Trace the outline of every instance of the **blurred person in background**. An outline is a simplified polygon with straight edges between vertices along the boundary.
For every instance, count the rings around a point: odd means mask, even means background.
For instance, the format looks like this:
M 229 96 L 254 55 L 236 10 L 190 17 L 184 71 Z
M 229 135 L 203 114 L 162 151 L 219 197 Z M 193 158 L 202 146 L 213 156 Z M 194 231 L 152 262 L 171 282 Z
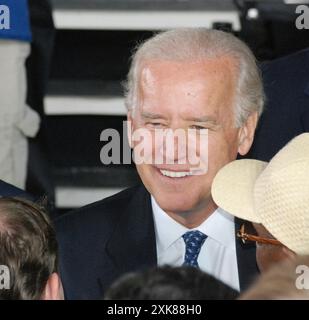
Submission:
M 24 190 L 26 182 L 28 155 L 28 143 L 27 138 L 35 136 L 39 130 L 40 120 L 38 113 L 33 110 L 26 104 L 27 86 L 26 71 L 25 62 L 30 52 L 31 33 L 30 28 L 28 5 L 26 0 L 1 0 L 0 56 L 0 144 L 0 179 L 12 184 Z
M 44 98 L 46 94 L 54 43 L 55 31 L 52 14 L 52 8 L 49 0 L 28 0 L 29 7 L 31 34 L 32 32 L 31 52 L 26 62 L 27 80 L 28 84 L 27 97 L 27 104 L 40 115 L 41 123 L 38 133 L 34 136 L 29 138 L 29 152 L 26 185 L 26 190 L 37 197 L 47 196 L 49 209 L 49 214 L 54 218 L 55 187 L 52 175 L 50 159 L 50 152 L 47 135 L 48 128 L 44 108 Z
M 256 132 L 252 147 L 246 157 L 269 162 L 271 158 L 293 138 L 305 132 L 309 132 L 309 48 L 271 61 L 262 63 L 261 68 L 266 98 L 265 109 L 260 119 Z

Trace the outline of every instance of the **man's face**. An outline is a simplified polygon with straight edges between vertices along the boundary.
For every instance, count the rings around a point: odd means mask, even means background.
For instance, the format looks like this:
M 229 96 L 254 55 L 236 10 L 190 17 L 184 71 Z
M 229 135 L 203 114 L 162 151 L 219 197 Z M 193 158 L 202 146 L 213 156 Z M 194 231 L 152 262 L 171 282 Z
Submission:
M 283 245 L 258 244 L 257 243 L 256 257 L 258 266 L 260 271 L 263 272 L 267 271 L 271 267 L 287 259 L 294 257 L 294 253 Z M 255 229 L 258 236 L 271 239 L 275 239 L 274 238 L 263 225 L 254 223 L 253 225 Z
M 239 144 L 240 129 L 235 128 L 234 113 L 235 89 L 237 73 L 234 60 L 224 57 L 196 63 L 190 62 L 151 61 L 144 64 L 140 76 L 139 99 L 139 105 L 133 115 L 128 117 L 132 122 L 132 131 L 141 128 L 147 128 L 153 134 L 149 142 L 151 149 L 145 152 L 153 155 L 157 152 L 164 153 L 164 164 L 137 164 L 137 170 L 146 188 L 154 197 L 161 208 L 166 212 L 183 213 L 206 208 L 211 200 L 210 192 L 213 179 L 219 169 L 236 158 Z M 189 151 L 182 165 L 177 150 L 171 154 L 170 150 L 162 145 L 155 142 L 153 136 L 156 129 L 183 129 L 187 133 L 189 128 L 204 132 L 208 128 L 208 154 L 207 159 L 203 156 L 207 153 L 197 147 L 196 154 L 200 156 L 202 168 L 208 160 L 208 169 L 206 173 L 182 177 L 171 177 L 171 172 L 188 172 L 193 168 L 188 158 Z M 167 160 L 173 158 L 175 164 L 166 164 Z M 181 145 L 182 151 L 188 147 Z

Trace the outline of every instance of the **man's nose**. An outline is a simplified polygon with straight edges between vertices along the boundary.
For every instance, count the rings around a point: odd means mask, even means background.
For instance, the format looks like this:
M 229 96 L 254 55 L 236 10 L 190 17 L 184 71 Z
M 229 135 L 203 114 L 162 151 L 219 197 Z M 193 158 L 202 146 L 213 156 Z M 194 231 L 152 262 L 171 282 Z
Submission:
M 186 163 L 187 155 L 187 139 L 185 130 L 179 129 L 175 130 L 169 129 L 164 136 L 163 142 L 161 146 L 160 151 L 164 158 L 167 164 L 171 163 L 172 164 L 176 163 L 180 164 L 184 164 Z

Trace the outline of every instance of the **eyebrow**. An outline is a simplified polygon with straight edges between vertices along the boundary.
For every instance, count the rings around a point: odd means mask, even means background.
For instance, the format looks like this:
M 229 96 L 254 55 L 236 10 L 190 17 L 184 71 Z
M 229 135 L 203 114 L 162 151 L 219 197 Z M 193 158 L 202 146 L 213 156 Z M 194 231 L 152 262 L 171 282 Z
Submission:
M 215 125 L 217 124 L 217 120 L 214 117 L 210 116 L 203 116 L 199 117 L 194 117 L 186 118 L 185 120 L 194 122 L 207 123 L 211 123 Z
M 142 118 L 147 119 L 164 119 L 166 118 L 162 115 L 149 112 L 142 112 Z
M 214 117 L 210 116 L 202 116 L 200 117 L 191 117 L 184 119 L 187 121 L 202 123 L 209 123 L 215 125 L 217 125 L 217 121 Z M 149 112 L 145 111 L 146 112 L 142 112 L 142 118 L 145 119 L 150 119 L 154 120 L 155 119 L 166 119 L 163 115 Z

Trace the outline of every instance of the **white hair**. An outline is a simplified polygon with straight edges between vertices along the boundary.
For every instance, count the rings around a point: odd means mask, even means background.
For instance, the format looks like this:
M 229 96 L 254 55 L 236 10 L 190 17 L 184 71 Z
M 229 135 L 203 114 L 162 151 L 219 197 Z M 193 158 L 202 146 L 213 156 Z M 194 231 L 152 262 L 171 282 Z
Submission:
M 225 56 L 233 58 L 237 61 L 238 75 L 238 79 L 236 89 L 236 105 L 235 116 L 236 126 L 241 127 L 252 113 L 257 112 L 260 117 L 264 106 L 264 92 L 260 73 L 254 55 L 246 44 L 231 34 L 221 31 L 202 28 L 181 28 L 160 33 L 147 40 L 136 48 L 135 52 L 132 57 L 132 61 L 127 80 L 125 84 L 125 103 L 128 111 L 133 111 L 138 104 L 138 89 L 142 63 L 153 60 L 174 61 L 197 61 Z

